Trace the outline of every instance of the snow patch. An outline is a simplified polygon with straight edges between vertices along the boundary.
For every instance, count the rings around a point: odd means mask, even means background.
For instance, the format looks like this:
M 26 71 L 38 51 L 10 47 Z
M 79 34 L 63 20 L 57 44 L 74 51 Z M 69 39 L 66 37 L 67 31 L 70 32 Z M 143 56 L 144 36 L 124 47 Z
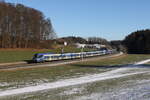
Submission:
M 11 85 L 6 82 L 1 82 L 0 85 L 0 87 L 8 86 Z
M 125 72 L 123 71 L 127 70 L 131 68 L 118 68 L 118 69 L 106 72 L 99 74 L 95 74 L 82 77 L 69 79 L 58 81 L 50 83 L 40 84 L 42 85 L 33 86 L 21 88 L 10 90 L 8 90 L 0 92 L 0 96 L 6 96 L 20 94 L 32 92 L 35 92 L 44 90 L 53 89 L 65 87 L 70 86 L 82 84 L 95 82 L 98 81 L 111 79 L 124 77 L 126 76 L 140 74 L 150 72 L 150 71 L 138 72 L 123 74 L 119 73 L 121 72 Z
M 61 96 L 66 95 L 72 95 L 73 94 L 80 93 L 86 88 L 82 87 L 80 88 L 73 88 L 70 90 L 63 91 L 63 92 L 58 95 L 63 95 Z
M 150 72 L 150 71 L 144 71 L 138 72 L 140 71 L 129 73 L 125 73 L 123 72 L 127 72 L 132 69 L 128 66 L 127 67 L 121 68 L 120 68 L 113 70 L 98 74 L 87 75 L 82 77 L 77 78 L 73 78 L 69 79 L 61 80 L 55 82 L 40 84 L 42 85 L 32 86 L 21 88 L 15 89 L 3 91 L 0 92 L 0 95 L 1 97 L 4 96 L 14 95 L 26 93 L 35 92 L 44 90 L 53 89 L 65 87 L 70 86 L 82 84 L 95 82 L 98 81 L 111 79 L 124 77 L 128 76 L 133 75 L 141 74 Z M 150 59 L 146 60 L 143 61 L 139 62 L 133 65 L 138 65 L 146 63 L 150 61 Z
M 148 60 L 144 60 L 136 63 L 133 65 L 139 65 L 144 64 L 150 62 L 150 59 L 146 59 Z

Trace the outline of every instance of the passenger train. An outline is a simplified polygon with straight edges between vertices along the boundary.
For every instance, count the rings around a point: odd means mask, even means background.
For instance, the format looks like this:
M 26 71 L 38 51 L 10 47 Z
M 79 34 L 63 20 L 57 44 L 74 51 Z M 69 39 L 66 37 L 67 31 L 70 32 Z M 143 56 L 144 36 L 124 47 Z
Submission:
M 34 61 L 32 62 L 38 62 L 36 63 L 41 62 L 51 61 L 60 60 L 75 59 L 80 58 L 84 58 L 88 57 L 97 56 L 109 54 L 111 54 L 115 51 L 113 50 L 99 50 L 101 51 L 96 51 L 86 52 L 72 53 L 65 53 L 61 54 L 47 53 L 38 53 L 34 55 L 32 60 Z

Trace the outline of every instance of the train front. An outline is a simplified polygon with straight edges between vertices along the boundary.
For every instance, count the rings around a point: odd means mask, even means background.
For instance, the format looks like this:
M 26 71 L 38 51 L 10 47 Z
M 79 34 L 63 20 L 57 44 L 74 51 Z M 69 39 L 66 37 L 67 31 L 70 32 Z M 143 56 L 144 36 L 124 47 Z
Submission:
M 32 61 L 36 63 L 43 62 L 44 62 L 44 58 L 43 54 L 39 53 L 38 53 L 34 55 L 32 59 Z

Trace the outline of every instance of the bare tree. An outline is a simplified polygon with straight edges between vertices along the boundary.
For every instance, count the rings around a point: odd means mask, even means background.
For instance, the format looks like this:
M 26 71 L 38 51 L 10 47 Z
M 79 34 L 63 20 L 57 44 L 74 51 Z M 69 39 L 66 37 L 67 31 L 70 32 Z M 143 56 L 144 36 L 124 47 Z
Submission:
M 15 5 L 13 4 L 8 3 L 0 2 L 0 47 L 3 48 L 29 48 L 38 47 L 40 42 L 41 41 L 55 38 L 56 36 L 56 34 L 53 29 L 50 19 L 46 19 L 43 14 L 43 13 L 37 10 L 32 8 L 26 7 L 24 5 L 20 4 Z

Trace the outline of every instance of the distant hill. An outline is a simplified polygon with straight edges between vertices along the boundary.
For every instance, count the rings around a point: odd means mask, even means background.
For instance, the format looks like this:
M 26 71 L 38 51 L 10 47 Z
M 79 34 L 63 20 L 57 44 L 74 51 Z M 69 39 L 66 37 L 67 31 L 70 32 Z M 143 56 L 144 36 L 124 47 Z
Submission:
M 77 37 L 69 36 L 68 37 L 64 37 L 56 39 L 56 40 L 59 44 L 63 44 L 65 42 L 63 41 L 68 42 L 68 44 L 80 43 L 83 44 L 102 44 L 106 45 L 110 43 L 105 39 L 98 37 L 90 37 L 87 39 L 81 37 Z
M 76 37 L 71 36 L 67 37 L 64 37 L 57 40 L 62 40 L 68 42 L 70 44 L 79 43 L 83 43 L 81 44 L 87 43 L 87 40 L 81 37 Z
M 114 41 L 110 41 L 110 43 L 111 47 L 117 50 L 118 51 L 126 52 L 126 49 L 124 45 L 123 46 L 123 41 L 121 40 L 112 40 Z

